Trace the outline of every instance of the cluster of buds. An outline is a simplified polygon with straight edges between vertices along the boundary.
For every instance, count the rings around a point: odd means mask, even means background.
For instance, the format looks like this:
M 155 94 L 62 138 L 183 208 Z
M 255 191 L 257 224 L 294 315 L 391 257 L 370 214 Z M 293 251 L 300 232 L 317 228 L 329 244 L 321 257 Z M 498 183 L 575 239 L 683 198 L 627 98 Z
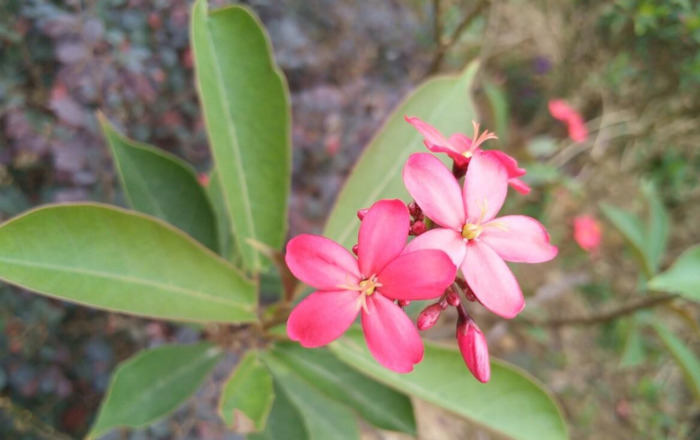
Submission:
M 468 368 L 479 381 L 486 382 L 490 379 L 489 353 L 485 337 L 465 307 L 467 303 L 480 306 L 506 319 L 514 318 L 525 306 L 522 292 L 506 262 L 536 263 L 551 260 L 557 253 L 544 227 L 533 218 L 517 215 L 496 217 L 504 202 L 509 186 L 523 194 L 531 190 L 520 178 L 526 173 L 513 158 L 500 151 L 480 149 L 482 144 L 496 136 L 486 131 L 480 134 L 476 122 L 472 139 L 459 133 L 446 138 L 435 128 L 417 118 L 406 118 L 424 137 L 424 143 L 432 152 L 448 154 L 454 161 L 451 170 L 432 154 L 416 153 L 409 157 L 403 171 L 404 183 L 414 201 L 406 205 L 398 200 L 380 200 L 371 207 L 356 212 L 361 222 L 357 244 L 352 249 L 354 255 L 335 242 L 320 236 L 300 235 L 289 242 L 285 259 L 290 270 L 299 279 L 318 290 L 301 301 L 290 315 L 287 327 L 288 336 L 306 347 L 318 347 L 329 343 L 342 335 L 359 314 L 368 348 L 380 365 L 397 372 L 407 373 L 422 360 L 424 351 L 418 330 L 426 330 L 434 326 L 443 312 L 452 306 L 458 315 L 456 337 L 460 351 Z M 420 314 L 415 327 L 403 309 L 415 300 L 433 300 Z

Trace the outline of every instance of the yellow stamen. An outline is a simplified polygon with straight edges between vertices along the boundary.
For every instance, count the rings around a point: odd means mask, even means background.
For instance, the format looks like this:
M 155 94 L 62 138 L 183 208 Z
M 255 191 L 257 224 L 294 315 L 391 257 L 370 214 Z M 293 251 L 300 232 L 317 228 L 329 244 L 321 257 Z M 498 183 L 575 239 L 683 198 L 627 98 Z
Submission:
M 461 233 L 462 237 L 468 240 L 473 240 L 477 238 L 481 234 L 482 230 L 481 225 L 477 224 L 468 223 L 464 225 Z

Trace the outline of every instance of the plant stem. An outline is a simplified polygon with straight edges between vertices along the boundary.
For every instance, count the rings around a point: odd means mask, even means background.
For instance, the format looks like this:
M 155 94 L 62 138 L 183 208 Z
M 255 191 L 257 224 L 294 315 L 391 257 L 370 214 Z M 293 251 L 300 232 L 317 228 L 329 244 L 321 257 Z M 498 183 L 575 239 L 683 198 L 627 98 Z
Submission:
M 561 327 L 575 325 L 592 325 L 609 322 L 618 318 L 633 314 L 638 311 L 655 307 L 669 302 L 679 297 L 675 294 L 665 294 L 661 295 L 649 296 L 614 309 L 593 314 L 581 316 L 576 316 L 547 319 L 540 319 L 524 318 L 519 322 L 524 322 L 532 325 L 552 327 Z
M 58 431 L 40 419 L 30 411 L 14 404 L 9 397 L 0 396 L 0 410 L 5 411 L 10 417 L 16 429 L 23 433 L 33 433 L 39 437 L 49 440 L 73 440 L 73 438 Z

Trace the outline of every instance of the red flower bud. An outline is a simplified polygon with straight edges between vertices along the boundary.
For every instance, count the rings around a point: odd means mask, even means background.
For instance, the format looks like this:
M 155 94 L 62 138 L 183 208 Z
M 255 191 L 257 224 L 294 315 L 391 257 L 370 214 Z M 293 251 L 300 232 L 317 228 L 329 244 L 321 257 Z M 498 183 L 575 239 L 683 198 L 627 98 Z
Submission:
M 367 213 L 368 211 L 368 209 L 361 209 L 357 211 L 357 216 L 360 221 L 362 221 Z
M 446 300 L 449 305 L 453 307 L 458 307 L 461 302 L 459 294 L 452 288 L 448 288 L 446 296 Z
M 356 244 L 352 247 L 352 252 L 356 255 L 358 255 L 359 246 L 360 245 Z
M 457 325 L 456 336 L 459 348 L 466 365 L 475 378 L 484 384 L 490 380 L 490 366 L 488 348 L 486 340 L 483 334 L 476 324 L 471 318 L 459 320 Z
M 425 232 L 427 228 L 426 227 L 425 223 L 421 221 L 415 221 L 411 226 L 410 230 L 410 234 L 416 236 L 418 236 Z
M 409 304 L 410 306 L 411 301 L 407 300 L 398 300 L 398 306 L 402 308 L 407 307 Z
M 439 304 L 437 303 L 428 306 L 421 312 L 418 318 L 417 323 L 417 328 L 422 331 L 429 329 L 435 325 L 439 318 L 442 310 Z
M 477 298 L 472 290 L 468 287 L 467 286 L 464 290 L 465 296 L 468 301 L 475 302 L 479 302 L 478 298 Z

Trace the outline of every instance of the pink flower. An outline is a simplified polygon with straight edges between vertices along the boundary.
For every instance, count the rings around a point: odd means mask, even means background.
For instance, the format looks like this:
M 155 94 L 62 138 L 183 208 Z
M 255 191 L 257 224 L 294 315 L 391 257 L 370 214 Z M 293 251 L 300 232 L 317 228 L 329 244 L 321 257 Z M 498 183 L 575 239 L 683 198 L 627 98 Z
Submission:
M 548 233 L 540 223 L 529 217 L 516 215 L 494 218 L 502 206 L 507 192 L 507 170 L 495 156 L 482 154 L 473 157 L 466 173 L 463 190 L 454 176 L 437 158 L 429 154 L 416 153 L 410 157 L 403 171 L 403 177 L 405 185 L 426 216 L 442 227 L 425 232 L 407 245 L 405 252 L 412 252 L 421 249 L 440 249 L 446 252 L 461 269 L 470 288 L 478 299 L 487 309 L 506 318 L 514 318 L 524 308 L 524 299 L 516 279 L 504 261 L 532 263 L 548 261 L 556 256 L 558 249 L 550 244 Z
M 483 334 L 477 325 L 470 317 L 465 320 L 460 319 L 457 325 L 456 335 L 460 351 L 467 367 L 477 380 L 483 383 L 489 382 L 490 376 L 490 366 L 487 342 Z
M 589 215 L 582 215 L 574 218 L 574 239 L 582 249 L 590 253 L 594 253 L 597 252 L 601 243 L 602 236 L 601 225 L 595 218 Z
M 526 170 L 518 167 L 517 161 L 510 156 L 500 151 L 494 150 L 485 151 L 480 148 L 481 144 L 490 139 L 497 139 L 496 135 L 487 131 L 479 135 L 479 124 L 473 121 L 474 137 L 470 138 L 463 134 L 459 133 L 454 134 L 448 139 L 436 128 L 416 117 L 405 117 L 406 121 L 415 127 L 424 138 L 424 143 L 429 150 L 438 153 L 445 153 L 454 160 L 455 164 L 460 167 L 466 167 L 473 156 L 480 153 L 495 155 L 503 164 L 508 172 L 509 184 L 517 191 L 523 194 L 528 194 L 531 188 L 519 178 L 526 174 Z
M 557 100 L 550 100 L 548 105 L 550 113 L 554 118 L 565 123 L 567 126 L 569 137 L 575 142 L 581 143 L 586 141 L 588 137 L 588 132 L 582 117 L 580 113 L 563 100 Z
M 407 373 L 423 358 L 423 346 L 417 330 L 407 316 L 393 300 L 423 300 L 439 297 L 456 276 L 456 267 L 444 252 L 436 250 L 421 250 L 413 252 L 404 252 L 409 226 L 409 215 L 406 206 L 400 200 L 383 200 L 374 204 L 365 215 L 359 231 L 357 259 L 342 246 L 326 238 L 307 234 L 295 237 L 287 244 L 286 263 L 293 274 L 303 282 L 318 289 L 297 305 L 288 319 L 287 330 L 289 337 L 306 347 L 317 347 L 325 345 L 341 336 L 360 313 L 365 338 L 370 351 L 381 365 L 396 372 Z
M 209 175 L 205 173 L 200 173 L 197 175 L 197 179 L 200 184 L 200 185 L 205 187 L 208 186 L 210 179 Z

